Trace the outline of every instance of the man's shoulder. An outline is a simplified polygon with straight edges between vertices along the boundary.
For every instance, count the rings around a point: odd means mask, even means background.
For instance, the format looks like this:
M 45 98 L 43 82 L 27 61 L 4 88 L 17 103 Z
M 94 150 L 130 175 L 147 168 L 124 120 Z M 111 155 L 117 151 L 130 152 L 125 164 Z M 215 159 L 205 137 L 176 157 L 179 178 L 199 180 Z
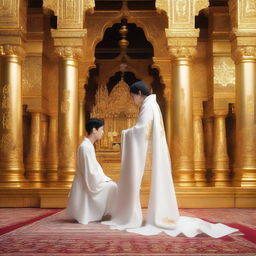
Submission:
M 89 140 L 84 139 L 79 146 L 79 148 L 77 149 L 84 151 L 88 151 L 88 152 L 93 150 L 93 146 L 90 144 L 91 143 L 87 141 Z

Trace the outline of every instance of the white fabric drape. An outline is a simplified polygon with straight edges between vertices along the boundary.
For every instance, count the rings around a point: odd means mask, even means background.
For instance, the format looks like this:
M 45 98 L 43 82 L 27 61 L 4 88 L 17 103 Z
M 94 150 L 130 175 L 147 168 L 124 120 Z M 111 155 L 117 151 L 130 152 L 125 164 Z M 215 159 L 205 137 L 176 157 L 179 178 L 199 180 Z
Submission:
M 165 134 L 162 117 L 155 95 L 149 95 L 143 102 L 136 125 L 122 132 L 122 149 L 121 170 L 118 185 L 117 200 L 111 221 L 102 222 L 103 224 L 110 225 L 112 229 L 118 229 L 145 235 L 154 235 L 163 232 L 171 236 L 176 236 L 181 233 L 189 237 L 194 236 L 202 232 L 214 237 L 223 236 L 238 230 L 236 230 L 221 224 L 212 224 L 196 218 L 184 217 L 180 217 L 171 173 L 171 163 L 167 144 Z M 150 193 L 147 217 L 144 224 L 143 221 L 140 199 L 140 187 L 144 171 L 149 142 L 152 147 L 152 167 Z
M 107 177 L 104 173 L 101 167 L 96 158 L 95 150 L 93 145 L 87 137 L 81 144 L 78 149 L 77 156 L 76 173 L 73 182 L 69 197 L 67 210 L 68 214 L 78 221 L 79 223 L 86 224 L 89 222 L 94 221 L 101 220 L 105 214 L 112 214 L 112 200 L 114 200 L 115 202 L 117 186 L 109 177 Z

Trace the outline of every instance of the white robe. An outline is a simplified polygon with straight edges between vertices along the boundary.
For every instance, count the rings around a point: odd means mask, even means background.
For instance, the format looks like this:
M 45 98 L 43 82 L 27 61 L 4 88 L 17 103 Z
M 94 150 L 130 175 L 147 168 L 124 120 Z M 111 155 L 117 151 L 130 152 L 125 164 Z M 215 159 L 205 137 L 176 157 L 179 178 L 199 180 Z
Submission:
M 79 223 L 86 224 L 89 222 L 101 220 L 104 215 L 108 214 L 112 214 L 112 210 L 113 200 L 115 201 L 117 186 L 110 178 L 105 175 L 101 167 L 96 158 L 95 150 L 93 145 L 88 138 L 85 138 L 81 144 L 78 149 L 77 156 L 76 173 L 73 182 L 69 197 L 67 210 L 68 214 L 79 222 Z
M 179 216 L 179 212 L 171 173 L 171 163 L 167 144 L 165 134 L 162 117 L 155 95 L 150 95 L 143 102 L 136 125 L 122 132 L 122 157 L 120 178 L 118 183 L 117 202 L 111 221 L 102 222 L 103 224 L 110 225 L 112 229 L 118 229 L 145 235 L 154 235 L 163 232 L 171 236 L 176 236 L 181 233 L 189 237 L 194 236 L 202 232 L 214 237 L 220 237 L 231 233 L 238 230 L 219 224 L 212 224 L 196 218 L 184 217 Z M 143 224 L 143 219 L 140 201 L 140 188 L 145 166 L 147 154 L 151 154 L 152 160 L 151 170 L 152 170 L 149 202 L 146 221 Z

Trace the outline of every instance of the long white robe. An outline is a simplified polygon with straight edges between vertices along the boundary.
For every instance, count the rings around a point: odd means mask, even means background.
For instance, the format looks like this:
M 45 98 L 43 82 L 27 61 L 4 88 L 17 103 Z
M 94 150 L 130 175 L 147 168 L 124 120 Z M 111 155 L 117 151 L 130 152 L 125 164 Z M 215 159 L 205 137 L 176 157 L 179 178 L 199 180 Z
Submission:
M 238 230 L 226 226 L 222 224 L 212 224 L 196 218 L 185 217 L 179 216 L 179 214 L 173 182 L 171 172 L 171 163 L 167 144 L 165 134 L 162 117 L 155 95 L 150 95 L 144 100 L 136 125 L 122 132 L 122 148 L 121 171 L 118 184 L 117 201 L 115 209 L 111 221 L 103 222 L 103 224 L 110 225 L 112 229 L 118 229 L 145 235 L 154 235 L 163 232 L 171 236 L 176 236 L 181 233 L 189 237 L 194 236 L 202 232 L 214 237 L 220 237 L 231 233 Z M 151 180 L 150 195 L 147 216 L 144 224 L 143 219 L 140 201 L 140 188 L 146 162 L 147 154 L 151 154 L 152 160 L 151 171 L 152 169 Z
M 114 202 L 116 197 L 117 185 L 110 178 L 105 175 L 101 167 L 96 158 L 95 150 L 93 145 L 88 138 L 85 138 L 81 144 L 78 149 L 77 156 L 76 172 L 70 193 L 68 202 L 67 213 L 79 222 L 79 223 L 86 224 L 89 222 L 101 220 L 104 215 L 108 214 L 112 214 L 112 210 L 113 200 Z

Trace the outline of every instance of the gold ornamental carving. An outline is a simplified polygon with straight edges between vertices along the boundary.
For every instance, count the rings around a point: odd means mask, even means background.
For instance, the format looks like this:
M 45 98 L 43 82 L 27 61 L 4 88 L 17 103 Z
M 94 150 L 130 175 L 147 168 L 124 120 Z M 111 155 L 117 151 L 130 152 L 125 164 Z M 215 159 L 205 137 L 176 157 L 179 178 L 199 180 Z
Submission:
M 41 57 L 26 57 L 22 70 L 22 92 L 23 96 L 41 95 L 42 91 L 41 89 L 42 77 L 41 72 L 42 74 L 42 61 Z
M 170 54 L 175 58 L 186 58 L 191 59 L 196 53 L 196 48 L 194 47 L 170 47 L 169 50 Z
M 59 4 L 58 17 L 58 27 L 61 28 L 82 28 L 83 26 L 83 0 L 78 1 L 76 0 L 58 0 Z
M 256 1 L 254 0 L 229 0 L 229 9 L 231 20 L 231 22 L 234 32 L 239 31 L 249 32 L 249 33 L 256 29 L 255 27 L 256 19 Z
M 10 56 L 14 55 L 22 57 L 24 57 L 25 53 L 23 48 L 22 47 L 17 45 L 6 44 L 4 45 L 0 45 L 0 56 Z
M 8 85 L 4 85 L 2 89 L 2 102 L 1 107 L 4 108 L 8 108 L 10 103 L 9 96 L 9 92 L 8 87 L 9 87 Z
M 96 103 L 91 112 L 91 117 L 102 118 L 105 122 L 105 135 L 101 141 L 100 140 L 97 146 L 97 150 L 103 150 L 118 151 L 121 140 L 121 131 L 130 127 L 136 123 L 137 118 L 139 110 L 137 106 L 132 102 L 129 91 L 129 87 L 122 79 L 112 90 L 109 95 L 106 85 L 101 85 L 98 90 L 96 94 Z
M 255 59 L 256 57 L 256 47 L 250 46 L 246 47 L 237 47 L 233 53 L 233 57 L 236 63 L 237 63 L 243 59 L 244 58 L 251 58 Z
M 63 58 L 77 58 L 81 57 L 83 52 L 82 53 L 82 48 L 76 47 L 67 47 L 63 46 L 65 47 L 55 47 L 55 51 L 58 55 L 59 56 Z
M 190 17 L 191 1 L 181 0 L 176 0 L 172 2 L 173 6 L 172 4 L 174 11 L 173 9 L 174 15 L 173 14 L 174 22 L 187 23 L 189 22 Z
M 68 112 L 70 108 L 70 100 L 69 102 L 70 96 L 70 90 L 64 89 L 63 92 L 63 99 L 61 103 L 61 113 L 68 113 Z
M 256 0 L 240 0 L 240 6 L 238 7 L 241 7 L 240 14 L 240 21 L 246 22 L 247 23 L 252 21 L 253 20 L 251 19 L 256 20 Z
M 61 135 L 61 139 L 59 143 L 59 149 L 62 149 L 60 150 L 59 151 L 59 159 L 61 159 L 65 160 L 65 162 L 73 163 L 75 160 L 75 159 L 74 140 L 71 139 L 70 132 L 68 128 L 64 128 L 64 129 Z
M 214 84 L 219 86 L 221 87 L 234 86 L 235 84 L 235 66 L 232 60 L 228 57 L 226 57 L 219 59 L 220 58 L 215 58 L 214 61 L 214 67 L 213 65 L 214 73 Z
M 17 21 L 18 13 L 18 9 L 19 5 L 18 0 L 1 0 L 0 3 L 0 17 L 2 18 L 0 22 L 8 26 L 9 24 L 16 23 Z
M 181 24 L 191 25 L 191 27 L 193 27 L 194 21 L 194 15 L 198 15 L 199 11 L 209 6 L 209 1 L 207 0 L 156 0 L 155 4 L 157 11 L 162 12 L 160 11 L 165 11 L 168 17 L 169 21 L 169 26 L 170 24 L 174 25 Z

